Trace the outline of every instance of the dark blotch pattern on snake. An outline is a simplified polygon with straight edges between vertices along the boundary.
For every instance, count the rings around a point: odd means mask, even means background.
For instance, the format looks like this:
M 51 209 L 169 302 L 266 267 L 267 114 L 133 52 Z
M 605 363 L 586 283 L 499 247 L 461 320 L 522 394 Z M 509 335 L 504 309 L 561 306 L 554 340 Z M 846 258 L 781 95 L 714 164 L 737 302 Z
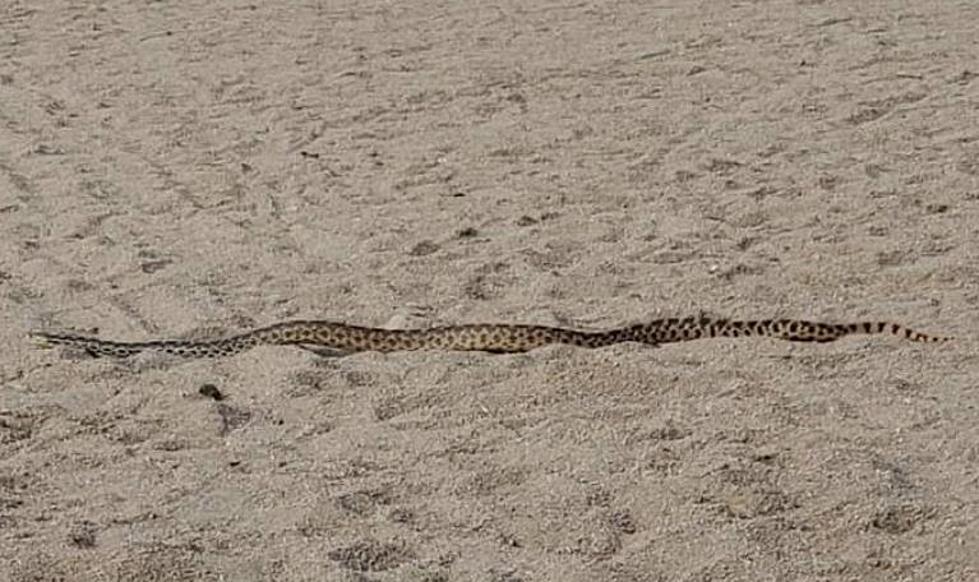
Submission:
M 42 346 L 64 345 L 84 350 L 94 356 L 127 357 L 146 351 L 155 351 L 193 358 L 212 358 L 230 356 L 259 345 L 296 345 L 342 353 L 366 351 L 390 352 L 408 350 L 460 350 L 505 353 L 525 352 L 549 344 L 568 344 L 588 348 L 597 348 L 624 342 L 636 342 L 653 345 L 714 337 L 737 337 L 758 336 L 803 342 L 830 342 L 852 334 L 888 334 L 919 342 L 944 342 L 951 338 L 928 335 L 898 324 L 886 322 L 828 323 L 789 319 L 731 320 L 699 316 L 683 318 L 668 318 L 602 331 L 586 331 L 538 325 L 496 324 L 478 324 L 443 326 L 427 329 L 395 330 L 359 326 L 327 321 L 291 321 L 278 323 L 222 339 L 200 341 L 184 340 L 159 340 L 139 342 L 120 342 L 72 334 L 32 332 L 31 336 Z

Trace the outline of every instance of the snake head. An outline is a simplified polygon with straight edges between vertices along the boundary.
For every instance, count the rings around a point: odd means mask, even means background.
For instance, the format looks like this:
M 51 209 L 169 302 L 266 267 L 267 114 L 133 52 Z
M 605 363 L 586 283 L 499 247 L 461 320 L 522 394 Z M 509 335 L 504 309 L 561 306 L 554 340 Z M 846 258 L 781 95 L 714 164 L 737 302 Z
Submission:
M 57 344 L 51 335 L 43 332 L 32 331 L 28 333 L 28 335 L 34 345 L 39 349 L 51 350 L 55 348 Z

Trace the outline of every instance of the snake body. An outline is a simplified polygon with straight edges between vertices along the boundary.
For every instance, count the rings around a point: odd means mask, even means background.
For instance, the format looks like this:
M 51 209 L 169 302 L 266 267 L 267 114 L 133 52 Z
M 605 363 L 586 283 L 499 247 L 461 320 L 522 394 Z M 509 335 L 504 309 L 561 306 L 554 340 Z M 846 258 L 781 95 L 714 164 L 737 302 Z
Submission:
M 61 345 L 81 349 L 92 355 L 124 358 L 148 351 L 154 351 L 194 358 L 212 358 L 230 356 L 260 345 L 296 345 L 342 353 L 369 351 L 387 352 L 409 350 L 457 350 L 502 353 L 525 352 L 545 345 L 558 343 L 590 348 L 597 348 L 624 342 L 636 342 L 653 345 L 712 337 L 762 336 L 802 342 L 830 342 L 852 334 L 888 334 L 919 342 L 942 342 L 951 339 L 921 333 L 902 325 L 888 322 L 829 323 L 790 319 L 732 320 L 699 316 L 695 317 L 661 319 L 603 331 L 584 331 L 549 326 L 508 324 L 470 324 L 406 330 L 374 328 L 320 320 L 305 320 L 281 322 L 225 338 L 201 341 L 185 340 L 159 340 L 139 342 L 120 342 L 73 334 L 32 332 L 31 336 L 40 345 L 46 347 Z

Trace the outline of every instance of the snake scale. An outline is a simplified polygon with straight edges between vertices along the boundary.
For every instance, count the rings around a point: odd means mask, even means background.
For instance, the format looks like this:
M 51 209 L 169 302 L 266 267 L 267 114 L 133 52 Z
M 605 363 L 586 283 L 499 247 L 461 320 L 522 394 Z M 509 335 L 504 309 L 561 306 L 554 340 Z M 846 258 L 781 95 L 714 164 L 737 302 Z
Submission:
M 734 337 L 761 336 L 801 342 L 830 342 L 852 334 L 888 334 L 919 342 L 944 342 L 952 338 L 929 335 L 891 322 L 828 323 L 791 319 L 733 320 L 698 316 L 662 319 L 601 331 L 586 331 L 538 325 L 500 324 L 473 324 L 402 330 L 365 327 L 329 321 L 307 320 L 281 322 L 225 338 L 201 341 L 185 340 L 158 340 L 139 342 L 120 342 L 73 334 L 31 332 L 31 336 L 41 347 L 68 346 L 83 350 L 94 356 L 129 357 L 148 350 L 195 358 L 212 358 L 230 356 L 260 345 L 294 345 L 342 354 L 364 351 L 389 352 L 407 350 L 459 350 L 507 353 L 525 352 L 545 345 L 558 343 L 590 348 L 597 348 L 624 342 L 636 342 L 653 345 L 712 337 Z

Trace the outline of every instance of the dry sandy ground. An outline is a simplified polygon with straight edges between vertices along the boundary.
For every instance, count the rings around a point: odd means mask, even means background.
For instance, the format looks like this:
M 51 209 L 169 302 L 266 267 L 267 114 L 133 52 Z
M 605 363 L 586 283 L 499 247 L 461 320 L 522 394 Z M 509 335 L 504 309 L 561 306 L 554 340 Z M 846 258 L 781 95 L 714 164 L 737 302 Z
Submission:
M 979 122 L 979 5 L 972 0 L 908 1 L 498 2 L 278 1 L 88 2 L 5 0 L 0 9 L 0 295 L 0 580 L 31 580 L 975 580 L 979 573 Z M 84 330 L 130 340 L 226 333 L 290 318 L 323 318 L 390 327 L 469 322 L 526 322 L 595 328 L 702 310 L 724 316 L 894 320 L 959 340 L 938 346 L 864 335 L 821 346 L 757 339 L 700 341 L 651 348 L 628 344 L 592 351 L 558 345 L 513 357 L 468 353 L 361 354 L 333 360 L 290 348 L 262 348 L 221 361 L 181 361 L 153 356 L 122 363 L 33 348 L 24 334 L 31 328 Z M 226 396 L 220 402 L 199 393 L 208 383 Z

